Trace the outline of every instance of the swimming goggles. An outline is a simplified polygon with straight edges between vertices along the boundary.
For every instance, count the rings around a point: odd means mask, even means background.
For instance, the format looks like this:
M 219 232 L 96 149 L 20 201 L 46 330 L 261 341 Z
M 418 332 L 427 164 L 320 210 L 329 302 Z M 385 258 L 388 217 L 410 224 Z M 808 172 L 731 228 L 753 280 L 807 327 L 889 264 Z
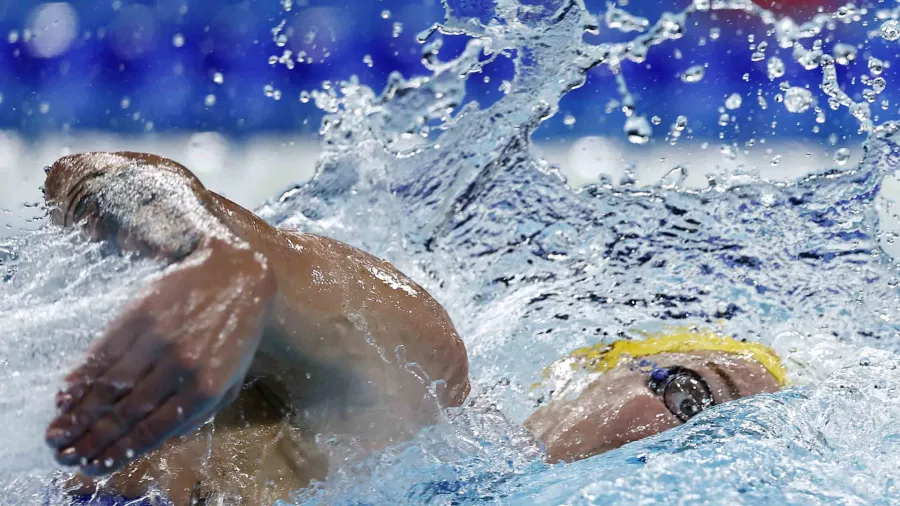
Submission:
M 714 404 L 711 390 L 707 382 L 696 372 L 688 368 L 677 366 L 656 368 L 650 372 L 649 387 L 653 392 L 661 398 L 666 406 L 680 421 L 685 422 Z

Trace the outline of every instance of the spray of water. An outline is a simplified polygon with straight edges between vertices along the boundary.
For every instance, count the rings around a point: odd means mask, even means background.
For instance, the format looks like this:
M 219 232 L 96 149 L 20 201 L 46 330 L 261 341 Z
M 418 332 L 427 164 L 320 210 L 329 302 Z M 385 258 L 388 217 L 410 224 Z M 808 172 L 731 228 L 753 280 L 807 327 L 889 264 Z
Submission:
M 865 93 L 859 102 L 837 84 L 836 66 L 859 56 L 845 47 L 826 55 L 821 39 L 842 24 L 879 22 L 872 36 L 891 42 L 898 10 L 845 7 L 799 24 L 743 0 L 696 0 L 682 12 L 665 14 L 654 23 L 612 6 L 603 18 L 607 28 L 632 34 L 632 41 L 589 44 L 583 35 L 601 30 L 599 20 L 578 0 L 447 2 L 446 21 L 419 35 L 429 75 L 409 78 L 394 74 L 380 94 L 354 80 L 327 84 L 307 97 L 327 113 L 321 131 L 324 151 L 315 181 L 290 190 L 258 211 L 273 224 L 330 235 L 392 260 L 445 303 L 467 343 L 477 390 L 468 406 L 411 442 L 391 448 L 300 493 L 297 503 L 326 504 L 387 503 L 630 504 L 690 497 L 699 502 L 888 504 L 895 495 L 900 406 L 897 265 L 880 247 L 881 231 L 875 203 L 885 177 L 895 171 L 900 160 L 900 126 L 875 120 Z M 832 109 L 848 108 L 868 136 L 864 160 L 856 167 L 822 171 L 790 183 L 769 183 L 745 174 L 717 175 L 703 189 L 684 189 L 685 169 L 679 166 L 651 187 L 607 181 L 574 192 L 554 169 L 530 152 L 530 137 L 540 123 L 558 112 L 561 97 L 584 83 L 587 71 L 602 64 L 615 72 L 626 137 L 640 145 L 656 134 L 629 88 L 623 62 L 643 62 L 653 48 L 684 36 L 690 19 L 717 11 L 741 11 L 762 21 L 771 40 L 755 42 L 753 59 L 766 59 L 769 78 L 780 79 L 789 63 L 822 75 L 821 90 L 784 86 L 780 101 L 792 113 L 814 109 L 821 99 Z M 798 388 L 713 409 L 681 428 L 571 466 L 546 466 L 537 445 L 517 427 L 540 399 L 530 388 L 544 366 L 576 347 L 628 336 L 637 330 L 670 323 L 719 328 L 730 335 L 773 344 L 789 359 Z M 0 485 L 7 496 L 60 499 L 49 485 L 53 470 L 40 446 L 39 428 L 48 417 L 54 378 L 155 266 L 102 257 L 98 249 L 50 230 L 28 236 L 0 251 L 0 321 L 7 332 L 0 340 L 5 364 L 20 374 L 0 391 L 5 426 L 28 428 L 0 436 Z M 516 77 L 502 86 L 506 96 L 487 108 L 466 100 L 465 82 L 500 57 L 514 62 Z M 440 59 L 442 37 L 471 37 L 461 56 Z M 877 96 L 884 62 L 869 59 L 867 88 Z M 691 120 L 683 115 L 669 128 L 668 139 L 677 141 Z M 793 62 L 766 55 L 768 46 L 793 50 Z M 704 73 L 686 69 L 685 87 Z M 742 106 L 729 98 L 728 111 Z

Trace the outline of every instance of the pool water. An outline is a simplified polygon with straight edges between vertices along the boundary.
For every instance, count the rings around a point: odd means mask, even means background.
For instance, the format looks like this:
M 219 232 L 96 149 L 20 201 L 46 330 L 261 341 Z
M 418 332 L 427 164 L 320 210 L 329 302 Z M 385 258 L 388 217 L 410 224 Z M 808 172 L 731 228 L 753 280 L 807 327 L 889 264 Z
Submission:
M 881 226 L 882 187 L 900 163 L 900 125 L 874 119 L 867 101 L 858 102 L 835 85 L 827 55 L 817 54 L 812 39 L 830 27 L 824 18 L 799 27 L 743 1 L 696 1 L 687 11 L 667 15 L 629 43 L 590 45 L 581 36 L 597 22 L 578 1 L 460 3 L 438 30 L 445 36 L 464 33 L 472 38 L 465 52 L 447 61 L 431 60 L 432 76 L 396 79 L 380 94 L 351 80 L 314 93 L 316 104 L 329 113 L 321 127 L 323 150 L 316 179 L 263 205 L 257 212 L 274 224 L 332 236 L 390 260 L 429 290 L 445 305 L 468 346 L 475 389 L 469 403 L 414 439 L 357 462 L 351 441 L 320 435 L 332 462 L 354 461 L 296 496 L 297 504 L 896 504 L 900 455 L 899 266 L 882 246 L 893 239 Z M 576 191 L 530 148 L 530 136 L 592 67 L 636 60 L 685 31 L 687 19 L 709 9 L 738 10 L 760 17 L 772 30 L 773 44 L 795 43 L 796 64 L 823 74 L 822 100 L 851 111 L 868 137 L 862 162 L 854 167 L 827 168 L 792 182 L 769 182 L 745 173 L 718 174 L 703 188 L 685 188 L 686 168 L 678 167 L 652 186 L 604 180 Z M 680 428 L 568 466 L 544 464 L 540 446 L 518 426 L 533 410 L 541 393 L 531 388 L 546 365 L 577 347 L 635 335 L 636 331 L 665 325 L 698 326 L 773 345 L 787 357 L 796 386 L 774 395 L 758 396 L 710 409 Z M 9 375 L 0 388 L 0 414 L 7 429 L 0 437 L 0 504 L 64 504 L 52 481 L 60 476 L 40 440 L 59 377 L 136 289 L 159 271 L 157 265 L 103 255 L 103 248 L 49 227 L 20 237 L 0 253 L 0 356 Z M 498 102 L 483 107 L 465 102 L 467 81 L 484 63 L 484 54 L 514 58 L 517 75 Z M 623 133 L 640 145 L 653 133 L 621 78 L 620 99 L 631 108 Z M 782 97 L 787 108 L 804 109 L 808 96 L 796 91 Z

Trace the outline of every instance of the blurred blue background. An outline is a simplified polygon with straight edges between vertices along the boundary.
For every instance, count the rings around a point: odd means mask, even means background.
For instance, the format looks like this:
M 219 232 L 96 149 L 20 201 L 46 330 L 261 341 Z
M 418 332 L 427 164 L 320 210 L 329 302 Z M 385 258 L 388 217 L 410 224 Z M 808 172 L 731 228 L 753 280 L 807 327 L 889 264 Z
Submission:
M 312 104 L 300 101 L 301 92 L 320 88 L 323 80 L 341 80 L 357 74 L 361 82 L 380 90 L 392 70 L 408 75 L 426 73 L 420 62 L 422 48 L 414 36 L 444 17 L 441 0 L 254 0 L 232 1 L 169 0 L 147 1 L 80 0 L 55 3 L 14 0 L 0 0 L 0 127 L 30 137 L 52 133 L 101 130 L 125 134 L 213 131 L 236 137 L 271 132 L 316 132 L 321 115 Z M 766 60 L 751 62 L 751 45 L 765 38 L 765 26 L 743 14 L 698 14 L 684 39 L 653 48 L 645 65 L 626 64 L 624 70 L 641 114 L 659 117 L 664 132 L 677 115 L 689 115 L 695 137 L 742 139 L 776 137 L 825 138 L 834 133 L 848 140 L 856 135 L 857 125 L 845 109 L 833 113 L 821 97 L 818 104 L 827 111 L 827 120 L 816 131 L 815 113 L 789 114 L 775 99 L 782 82 L 809 87 L 819 96 L 820 73 L 807 71 L 791 61 L 790 52 L 770 45 L 766 56 L 778 55 L 788 64 L 785 76 L 772 82 L 766 75 Z M 564 98 L 561 113 L 547 122 L 538 134 L 543 137 L 598 135 L 622 136 L 623 115 L 608 103 L 617 97 L 613 75 L 604 67 L 591 70 L 587 84 Z M 857 100 L 864 86 L 845 77 L 849 74 L 863 75 L 868 55 L 893 56 L 897 49 L 879 40 L 861 45 L 856 60 L 841 72 L 842 84 Z M 509 62 L 499 62 L 488 69 L 489 82 L 470 78 L 470 96 L 486 104 L 500 96 L 499 85 L 511 73 Z M 655 22 L 661 12 L 684 9 L 688 1 L 655 2 L 631 1 L 626 10 Z M 881 118 L 896 116 L 898 91 L 891 85 L 872 107 Z M 449 0 L 457 11 L 485 18 L 492 5 L 491 0 Z M 726 127 L 718 125 L 726 97 L 736 93 L 742 95 L 742 108 L 728 113 L 738 118 Z M 816 5 L 834 6 L 835 2 L 787 2 L 793 5 L 779 9 L 800 18 L 808 17 Z M 836 31 L 840 40 L 857 44 L 865 43 L 865 29 L 858 24 Z M 706 65 L 704 80 L 694 84 L 682 82 L 680 75 L 691 66 Z M 463 48 L 464 37 L 446 37 L 442 60 Z M 603 26 L 598 41 L 631 38 Z M 282 56 L 285 50 L 292 50 L 293 69 L 269 59 Z M 588 1 L 590 11 L 603 15 L 606 1 Z M 272 33 L 282 22 L 286 41 L 281 48 Z M 888 69 L 883 76 L 891 83 L 897 69 Z M 757 96 L 766 98 L 768 109 L 760 108 Z M 828 52 L 835 40 L 825 40 Z

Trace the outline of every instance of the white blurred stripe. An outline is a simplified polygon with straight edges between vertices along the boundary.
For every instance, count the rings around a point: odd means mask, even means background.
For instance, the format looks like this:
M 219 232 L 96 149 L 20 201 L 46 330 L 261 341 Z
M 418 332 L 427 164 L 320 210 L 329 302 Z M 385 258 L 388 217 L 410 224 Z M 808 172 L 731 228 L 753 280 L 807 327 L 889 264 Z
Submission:
M 261 136 L 238 142 L 213 133 L 173 136 L 152 134 L 138 137 L 122 137 L 103 133 L 43 138 L 35 142 L 25 142 L 14 132 L 0 132 L 0 172 L 3 182 L 0 186 L 0 209 L 10 209 L 13 213 L 0 213 L 0 237 L 8 237 L 21 227 L 30 228 L 26 220 L 39 214 L 38 210 L 25 208 L 23 204 L 41 202 L 40 186 L 44 179 L 43 167 L 66 154 L 87 151 L 130 151 L 149 152 L 174 159 L 195 171 L 207 187 L 251 209 L 290 185 L 308 180 L 313 174 L 319 151 L 318 141 L 312 138 L 287 135 Z M 662 143 L 636 147 L 619 138 L 586 137 L 581 139 L 539 143 L 534 150 L 560 169 L 574 188 L 596 181 L 604 173 L 618 183 L 628 166 L 632 166 L 640 184 L 652 184 L 679 164 L 688 170 L 687 186 L 704 187 L 706 174 L 734 171 L 741 167 L 746 171 L 755 171 L 764 178 L 782 180 L 798 178 L 811 171 L 833 166 L 832 154 L 817 146 L 791 142 L 756 146 L 748 153 L 738 152 L 735 159 L 729 159 L 719 151 L 719 145 L 682 142 L 675 146 Z M 859 158 L 862 148 L 856 147 L 847 166 L 852 166 Z M 893 195 L 900 195 L 900 188 L 888 185 Z M 779 154 L 781 159 L 773 166 L 772 162 Z

